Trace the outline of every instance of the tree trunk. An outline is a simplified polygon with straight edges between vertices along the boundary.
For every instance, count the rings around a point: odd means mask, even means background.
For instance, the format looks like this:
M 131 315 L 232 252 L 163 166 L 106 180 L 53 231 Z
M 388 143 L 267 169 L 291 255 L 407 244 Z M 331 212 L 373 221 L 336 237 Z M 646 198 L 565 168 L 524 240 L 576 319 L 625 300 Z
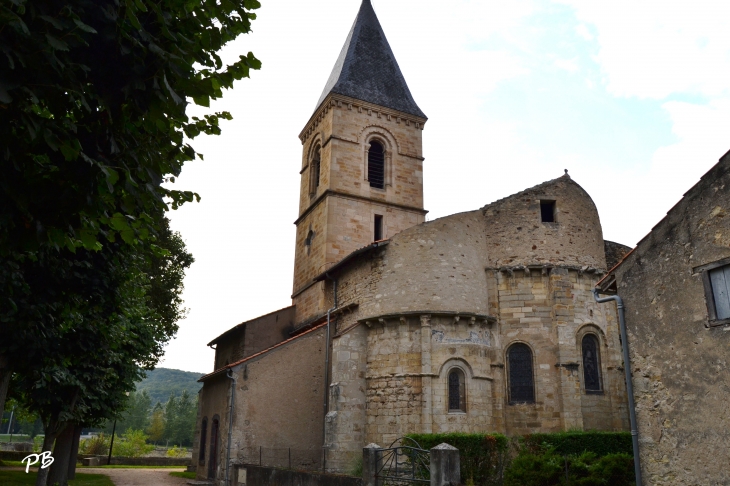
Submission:
M 43 443 L 42 452 L 51 451 L 53 448 L 54 442 L 59 430 L 59 425 L 57 421 L 51 420 L 48 425 L 44 424 L 44 428 L 45 434 Z M 39 467 L 36 479 L 35 486 L 46 486 L 49 468 L 41 468 Z
M 6 357 L 0 356 L 0 416 L 4 410 L 10 381 L 12 374 L 11 370 L 9 368 Z
M 68 475 L 69 463 L 74 435 L 74 425 L 69 423 L 59 434 L 56 440 L 53 452 L 54 461 L 51 466 L 48 475 L 47 483 L 52 485 L 67 486 L 68 482 Z
M 75 425 L 73 433 L 73 440 L 71 448 L 71 452 L 69 461 L 68 474 L 68 479 L 71 480 L 75 479 L 76 466 L 77 464 L 80 439 L 81 431 L 82 433 L 83 426 L 79 425 Z

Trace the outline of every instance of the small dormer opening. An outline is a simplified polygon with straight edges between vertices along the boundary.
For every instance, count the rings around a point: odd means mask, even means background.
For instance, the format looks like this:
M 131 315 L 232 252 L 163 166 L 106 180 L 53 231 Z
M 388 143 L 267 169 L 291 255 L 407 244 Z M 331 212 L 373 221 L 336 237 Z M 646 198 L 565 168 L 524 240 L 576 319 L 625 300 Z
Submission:
M 374 215 L 374 241 L 378 241 L 383 239 L 383 215 Z
M 371 187 L 382 189 L 384 188 L 385 165 L 385 151 L 383 145 L 377 141 L 371 141 L 368 153 L 368 180 Z
M 554 200 L 540 200 L 541 218 L 542 223 L 552 223 L 556 222 L 556 204 Z

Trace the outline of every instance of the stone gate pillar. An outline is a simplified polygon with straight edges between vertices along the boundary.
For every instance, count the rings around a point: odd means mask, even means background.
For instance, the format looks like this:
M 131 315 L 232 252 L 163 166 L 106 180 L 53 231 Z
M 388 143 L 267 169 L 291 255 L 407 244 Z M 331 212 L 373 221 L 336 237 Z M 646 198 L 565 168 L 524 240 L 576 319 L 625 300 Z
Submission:
M 460 457 L 458 449 L 446 443 L 443 443 L 430 450 L 430 486 L 449 486 L 461 484 L 460 471 Z
M 379 468 L 379 460 L 377 452 L 381 449 L 379 445 L 372 443 L 363 448 L 363 467 L 362 471 L 363 477 L 363 486 L 378 486 L 376 475 Z

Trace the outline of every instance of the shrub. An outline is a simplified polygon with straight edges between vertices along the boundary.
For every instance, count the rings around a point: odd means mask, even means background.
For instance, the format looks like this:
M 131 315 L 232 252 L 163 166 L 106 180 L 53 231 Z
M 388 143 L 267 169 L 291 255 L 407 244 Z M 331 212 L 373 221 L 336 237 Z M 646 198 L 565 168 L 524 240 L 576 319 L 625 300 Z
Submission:
M 104 455 L 108 454 L 109 446 L 109 438 L 104 436 L 104 434 L 100 434 L 84 440 L 80 442 L 79 449 L 79 454 L 94 455 Z
M 166 456 L 169 457 L 180 458 L 185 457 L 188 455 L 188 451 L 186 448 L 174 446 L 173 447 L 168 449 L 166 452 Z
M 362 477 L 363 471 L 363 458 L 361 454 L 355 457 L 350 466 L 349 475 L 358 477 Z
M 534 454 L 539 454 L 551 450 L 560 455 L 579 455 L 586 451 L 595 453 L 598 457 L 610 454 L 633 454 L 631 433 L 627 432 L 570 431 L 555 433 L 538 433 L 525 436 L 521 439 L 523 448 Z
M 563 457 L 551 453 L 537 455 L 529 453 L 522 453 L 513 460 L 509 468 L 505 471 L 504 482 L 504 486 L 552 486 L 561 484 L 561 476 L 564 480 L 564 461 Z
M 509 444 L 508 438 L 500 434 L 458 433 L 446 433 L 444 434 L 410 434 L 405 437 L 414 441 L 424 449 L 430 449 L 442 443 L 446 443 L 460 450 L 461 475 L 462 481 L 478 485 L 500 485 L 507 459 Z
M 635 484 L 633 470 L 633 457 L 626 454 L 610 454 L 600 457 L 590 451 L 579 455 L 562 456 L 551 451 L 540 454 L 535 454 L 528 452 L 523 452 L 514 460 L 505 474 L 504 486 L 602 486 L 606 485 L 615 486 L 630 486 Z
M 114 442 L 112 455 L 124 457 L 140 457 L 154 450 L 154 446 L 146 444 L 147 436 L 140 430 L 135 430 L 130 428 L 125 433 L 125 434 L 117 438 Z

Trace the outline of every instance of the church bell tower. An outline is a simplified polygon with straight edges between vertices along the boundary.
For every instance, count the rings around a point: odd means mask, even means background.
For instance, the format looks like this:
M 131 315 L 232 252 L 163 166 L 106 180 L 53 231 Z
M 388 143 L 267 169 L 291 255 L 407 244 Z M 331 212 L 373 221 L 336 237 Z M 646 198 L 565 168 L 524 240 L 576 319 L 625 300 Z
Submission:
M 297 322 L 301 323 L 327 312 L 323 284 L 313 279 L 354 251 L 379 240 L 384 240 L 405 229 L 423 222 L 426 212 L 423 207 L 423 176 L 422 131 L 427 118 L 415 103 L 371 4 L 370 0 L 363 0 L 356 18 L 319 100 L 316 109 L 299 136 L 303 145 L 299 209 L 296 227 L 295 267 L 292 298 L 297 307 Z

